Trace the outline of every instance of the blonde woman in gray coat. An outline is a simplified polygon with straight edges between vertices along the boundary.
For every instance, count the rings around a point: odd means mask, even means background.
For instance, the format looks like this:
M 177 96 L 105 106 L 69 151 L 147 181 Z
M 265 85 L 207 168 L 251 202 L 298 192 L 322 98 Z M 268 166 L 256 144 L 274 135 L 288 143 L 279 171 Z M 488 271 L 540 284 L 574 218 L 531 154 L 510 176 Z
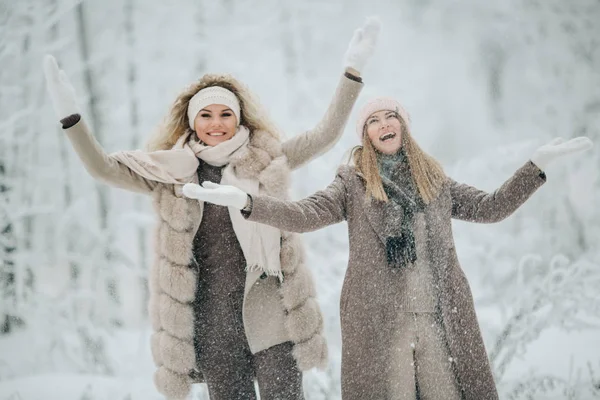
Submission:
M 480 223 L 497 222 L 509 216 L 547 180 L 543 171 L 548 162 L 559 156 L 592 147 L 588 138 L 578 138 L 567 142 L 555 141 L 536 150 L 530 160 L 496 191 L 488 193 L 455 181 L 445 175 L 439 163 L 420 149 L 411 135 L 408 115 L 398 102 L 389 98 L 377 98 L 362 108 L 357 124 L 357 132 L 363 144 L 354 151 L 354 166 L 341 166 L 333 183 L 328 188 L 300 201 L 292 202 L 261 195 L 248 195 L 236 188 L 211 184 L 183 186 L 187 196 L 240 209 L 249 220 L 261 222 L 286 231 L 307 232 L 344 220 L 348 221 L 350 254 L 340 302 L 342 337 L 342 399 L 457 399 L 482 400 L 498 398 L 493 378 L 477 321 L 470 289 L 456 256 L 451 227 L 451 218 Z
M 326 151 L 339 139 L 362 85 L 359 72 L 373 52 L 379 30 L 379 21 L 370 18 L 364 27 L 356 31 L 345 55 L 346 70 L 328 110 L 316 128 L 284 142 L 247 88 L 231 76 L 208 74 L 192 85 L 177 98 L 168 116 L 166 125 L 150 145 L 151 151 L 136 151 L 105 154 L 80 115 L 73 88 L 52 57 L 46 57 L 45 67 L 48 89 L 57 114 L 71 143 L 92 176 L 113 186 L 151 195 L 159 218 L 155 251 L 156 261 L 151 270 L 149 314 L 154 332 L 151 339 L 151 350 L 157 369 L 154 379 L 157 389 L 169 399 L 181 399 L 188 396 L 192 382 L 206 382 L 212 400 L 256 399 L 254 384 L 256 378 L 262 400 L 303 399 L 302 371 L 326 365 L 327 355 L 321 312 L 316 301 L 312 276 L 304 264 L 302 245 L 297 235 L 245 220 L 239 212 L 187 199 L 182 194 L 182 183 L 207 181 L 237 186 L 249 193 L 287 198 L 290 172 Z

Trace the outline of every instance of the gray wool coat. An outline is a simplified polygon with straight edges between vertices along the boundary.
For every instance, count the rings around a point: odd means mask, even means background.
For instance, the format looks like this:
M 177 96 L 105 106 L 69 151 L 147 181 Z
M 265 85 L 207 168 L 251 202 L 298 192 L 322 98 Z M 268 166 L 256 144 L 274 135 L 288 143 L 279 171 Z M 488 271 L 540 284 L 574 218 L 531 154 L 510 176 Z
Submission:
M 150 271 L 149 284 L 150 293 L 149 315 L 154 333 L 151 339 L 151 350 L 157 369 L 154 378 L 157 389 L 169 399 L 186 398 L 193 382 L 197 382 L 195 351 L 193 346 L 194 326 L 193 304 L 197 293 L 197 274 L 193 264 L 193 240 L 202 220 L 203 203 L 182 196 L 181 185 L 164 184 L 144 178 L 105 153 L 83 120 L 64 130 L 85 167 L 93 177 L 113 186 L 153 196 L 158 222 L 155 248 L 155 261 Z M 293 343 L 293 355 L 301 371 L 324 366 L 327 361 L 327 345 L 323 333 L 323 321 L 311 273 L 305 264 L 303 247 L 299 235 L 281 232 L 281 267 L 286 279 L 279 286 L 274 279 L 260 279 L 260 271 L 248 272 L 245 281 L 243 309 L 244 328 L 250 349 L 254 353 L 288 341 Z M 268 195 L 287 199 L 290 171 L 299 167 L 331 148 L 342 134 L 350 113 L 363 85 L 343 75 L 327 111 L 315 128 L 284 141 L 268 132 L 252 131 L 248 148 L 230 161 L 239 177 L 257 179 Z
M 388 267 L 386 256 L 383 212 L 384 202 L 366 201 L 364 181 L 352 166 L 342 166 L 331 186 L 303 200 L 292 202 L 265 196 L 254 196 L 250 220 L 272 225 L 286 231 L 305 232 L 346 220 L 349 233 L 349 261 L 341 295 L 340 308 L 342 335 L 342 398 L 347 399 L 382 399 L 393 398 L 387 382 L 392 363 L 399 361 L 389 359 L 393 332 L 403 327 L 394 325 L 394 314 L 402 311 L 402 305 L 406 303 L 406 285 L 402 271 Z M 497 222 L 509 216 L 545 182 L 545 175 L 529 161 L 496 191 L 488 193 L 448 178 L 438 196 L 424 210 L 425 229 L 417 241 L 426 241 L 434 276 L 437 312 L 441 318 L 456 377 L 466 400 L 498 399 L 497 392 L 477 320 L 470 287 L 457 259 L 451 227 L 451 218 L 480 223 Z

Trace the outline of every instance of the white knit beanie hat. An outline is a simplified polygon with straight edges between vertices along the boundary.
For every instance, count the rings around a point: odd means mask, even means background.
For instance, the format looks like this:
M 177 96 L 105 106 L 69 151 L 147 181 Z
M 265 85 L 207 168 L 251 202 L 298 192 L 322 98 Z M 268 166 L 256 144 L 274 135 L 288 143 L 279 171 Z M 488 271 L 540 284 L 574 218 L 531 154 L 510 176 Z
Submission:
M 372 100 L 363 106 L 359 113 L 359 114 L 356 126 L 356 132 L 360 141 L 363 139 L 363 132 L 365 124 L 370 115 L 376 112 L 386 110 L 395 111 L 402 119 L 405 124 L 407 129 L 409 129 L 410 123 L 410 119 L 408 114 L 405 109 L 401 106 L 399 102 L 392 98 L 388 97 L 380 97 Z
M 221 104 L 230 108 L 237 118 L 237 125 L 240 125 L 240 105 L 239 100 L 233 92 L 220 86 L 210 86 L 198 91 L 190 100 L 188 104 L 187 115 L 188 115 L 189 125 L 192 130 L 194 129 L 194 121 L 200 110 L 209 105 L 214 104 Z

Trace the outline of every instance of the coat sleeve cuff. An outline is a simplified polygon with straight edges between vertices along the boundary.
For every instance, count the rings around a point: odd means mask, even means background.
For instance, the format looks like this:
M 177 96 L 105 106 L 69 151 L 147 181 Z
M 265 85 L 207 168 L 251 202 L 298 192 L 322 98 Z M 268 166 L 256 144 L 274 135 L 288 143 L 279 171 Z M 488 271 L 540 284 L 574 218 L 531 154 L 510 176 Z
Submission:
M 62 129 L 67 129 L 72 127 L 77 124 L 80 120 L 81 119 L 81 115 L 77 113 L 76 113 L 62 119 L 60 121 L 62 125 Z
M 536 164 L 531 161 L 528 162 L 530 168 L 532 167 L 538 174 L 539 178 L 541 178 L 545 183 L 547 179 L 545 172 L 540 169 Z
M 546 183 L 546 176 L 544 172 L 539 169 L 535 164 L 528 160 L 515 174 L 516 179 L 517 178 L 520 183 L 522 189 L 531 194 L 544 184 Z
M 247 206 L 240 210 L 241 213 L 244 218 L 247 219 L 249 218 L 252 212 L 253 204 L 253 199 L 252 195 L 248 194 L 248 200 L 249 202 Z
M 346 71 L 345 73 L 344 71 L 344 76 L 347 78 L 356 82 L 362 83 L 362 77 L 356 76 Z

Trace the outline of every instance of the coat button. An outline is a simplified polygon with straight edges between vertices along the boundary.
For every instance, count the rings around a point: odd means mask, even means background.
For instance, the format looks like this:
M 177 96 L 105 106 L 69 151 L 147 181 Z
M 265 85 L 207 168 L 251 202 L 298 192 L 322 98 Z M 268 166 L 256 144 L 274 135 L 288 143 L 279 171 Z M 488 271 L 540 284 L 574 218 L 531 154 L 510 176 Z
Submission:
M 266 274 L 268 273 L 264 272 L 260 275 L 260 279 L 266 279 L 268 275 Z

